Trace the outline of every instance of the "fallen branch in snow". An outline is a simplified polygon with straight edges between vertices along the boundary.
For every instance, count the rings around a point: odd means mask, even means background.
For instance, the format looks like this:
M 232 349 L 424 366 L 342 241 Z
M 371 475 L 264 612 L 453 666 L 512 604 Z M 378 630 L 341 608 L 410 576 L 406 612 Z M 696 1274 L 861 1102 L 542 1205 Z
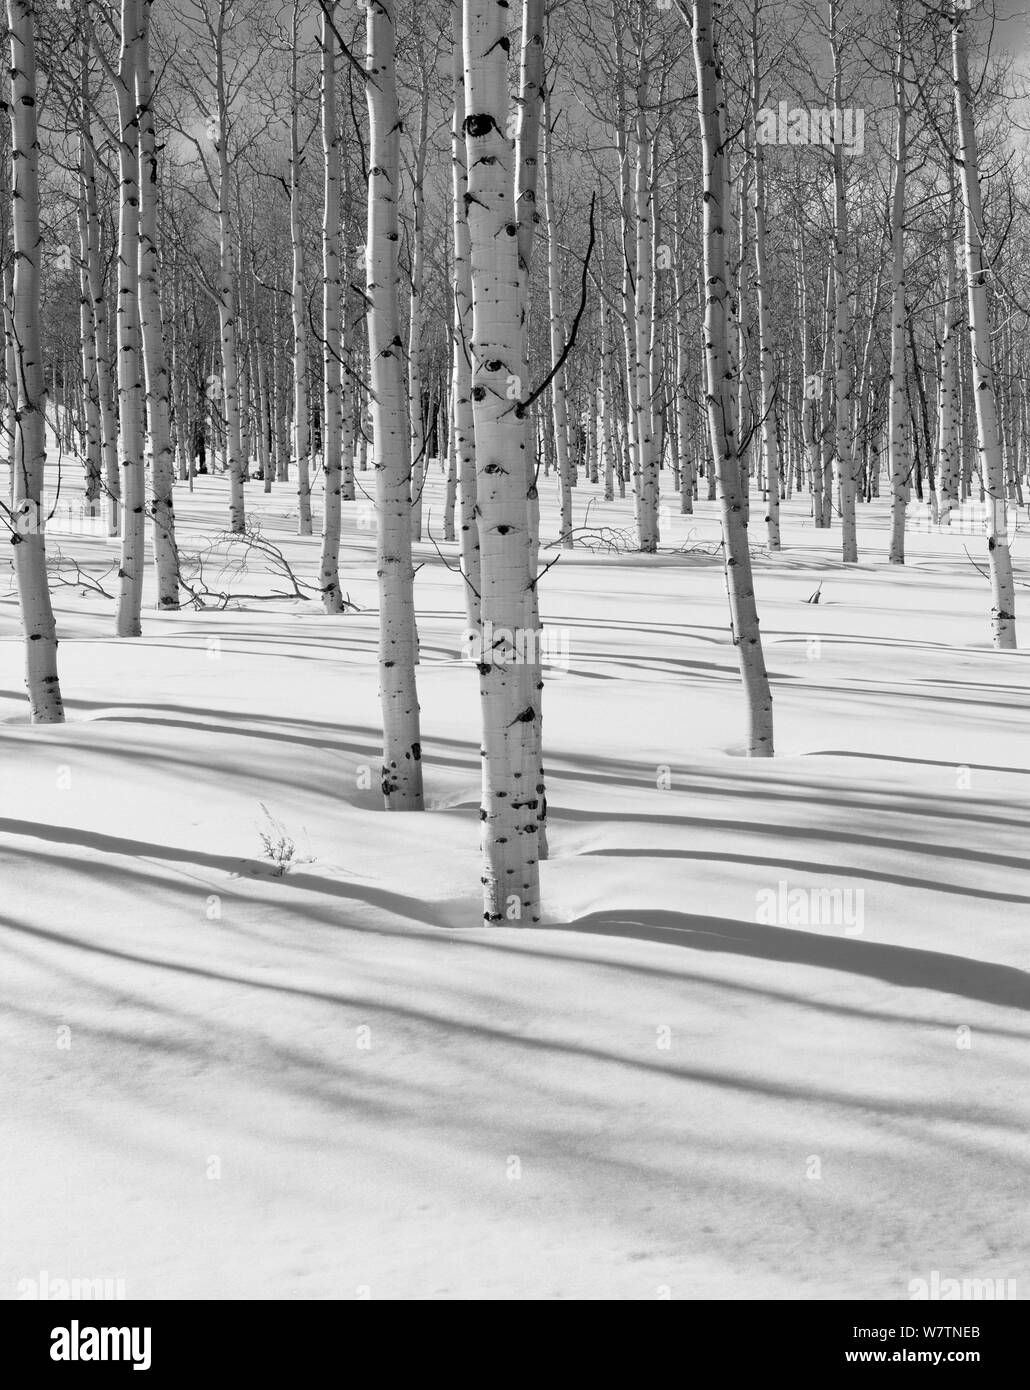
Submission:
M 608 554 L 620 554 L 633 552 L 639 548 L 634 533 L 627 529 L 604 526 L 593 527 L 583 526 L 573 528 L 544 547 L 550 549 L 563 545 L 566 539 L 571 537 L 574 546 L 579 545 L 593 552 L 602 551 Z
M 264 536 L 256 524 L 251 522 L 243 533 L 222 532 L 211 538 L 201 550 L 179 553 L 179 585 L 189 594 L 191 605 L 199 609 L 213 607 L 223 612 L 233 601 L 264 602 L 282 598 L 307 600 L 322 593 L 319 585 L 300 579 L 281 550 Z M 287 581 L 289 590 L 278 589 L 268 593 L 237 592 L 223 586 L 227 575 L 231 581 L 250 574 L 250 563 L 255 556 L 263 562 L 267 571 Z M 221 560 L 221 566 L 212 584 L 207 581 L 208 562 Z M 356 612 L 361 610 L 347 595 L 343 600 L 344 607 Z
M 115 596 L 104 588 L 101 582 L 85 571 L 74 557 L 65 557 L 58 546 L 51 541 L 48 550 L 46 563 L 47 573 L 52 587 L 66 587 L 90 590 L 107 599 L 113 600 Z M 112 564 L 103 573 L 101 579 L 116 573 L 118 565 Z M 70 570 L 74 577 L 69 577 Z

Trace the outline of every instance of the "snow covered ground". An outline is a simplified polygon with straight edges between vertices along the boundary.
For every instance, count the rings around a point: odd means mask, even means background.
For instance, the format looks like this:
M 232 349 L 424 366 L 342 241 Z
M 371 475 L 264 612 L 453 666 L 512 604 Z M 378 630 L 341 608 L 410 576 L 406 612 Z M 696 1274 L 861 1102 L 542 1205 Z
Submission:
M 886 501 L 860 508 L 861 564 L 841 567 L 838 534 L 814 531 L 803 498 L 784 505 L 784 553 L 756 556 L 758 598 L 776 704 L 777 758 L 743 759 L 744 705 L 728 629 L 714 503 L 688 518 L 665 513 L 661 556 L 574 552 L 542 584 L 544 619 L 567 635 L 568 667 L 550 672 L 544 702 L 551 856 L 542 873 L 547 923 L 537 930 L 479 926 L 477 675 L 460 657 L 461 583 L 425 541 L 417 581 L 427 814 L 379 811 L 374 536 L 347 516 L 341 579 L 362 613 L 327 618 L 316 601 L 244 601 L 241 611 L 145 612 L 142 640 L 115 641 L 112 603 L 74 586 L 56 591 L 66 726 L 27 725 L 15 599 L 0 602 L 0 1293 L 17 1298 L 19 1279 L 122 1277 L 128 1298 L 904 1298 L 930 1277 L 1016 1280 L 1017 1297 L 1030 1295 L 1028 1203 L 1030 655 L 989 649 L 989 589 L 956 539 L 913 533 L 904 570 L 886 564 Z M 319 540 L 296 538 L 293 489 L 247 493 L 263 529 L 307 578 L 316 573 Z M 225 526 L 225 480 L 203 478 L 175 501 L 184 550 Z M 106 539 L 52 536 L 97 575 L 116 557 Z M 272 818 L 296 844 L 292 869 L 278 878 L 261 848 Z M 632 503 L 593 503 L 590 521 L 629 527 Z M 1030 527 L 1016 538 L 1017 579 L 1030 580 Z M 434 469 L 426 509 L 439 539 L 442 485 Z M 546 482 L 544 538 L 556 534 L 553 479 Z M 279 581 L 252 571 L 236 588 L 269 592 Z M 597 487 L 578 489 L 576 524 Z

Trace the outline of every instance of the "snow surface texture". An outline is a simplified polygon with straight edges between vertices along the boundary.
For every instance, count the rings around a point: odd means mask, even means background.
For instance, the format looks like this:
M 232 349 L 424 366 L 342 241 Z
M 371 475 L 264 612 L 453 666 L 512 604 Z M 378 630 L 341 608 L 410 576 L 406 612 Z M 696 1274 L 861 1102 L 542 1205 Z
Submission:
M 662 555 L 567 554 L 542 583 L 544 620 L 568 635 L 568 668 L 550 671 L 543 703 L 552 855 L 543 869 L 544 928 L 480 926 L 478 677 L 461 655 L 462 591 L 428 539 L 416 548 L 426 815 L 380 813 L 373 536 L 345 504 L 341 583 L 363 612 L 328 618 L 316 600 L 243 601 L 241 610 L 145 614 L 141 640 L 113 639 L 113 604 L 76 586 L 56 590 L 66 726 L 28 726 L 15 599 L 0 604 L 3 807 L 0 822 L 0 1297 L 17 1297 L 19 1279 L 122 1277 L 128 1298 L 909 1298 L 913 1280 L 999 1277 L 1027 1296 L 1028 801 L 1030 769 L 1029 655 L 989 649 L 989 588 L 955 539 L 912 533 L 905 569 L 886 564 L 887 501 L 859 507 L 862 563 L 844 570 L 838 534 L 813 530 L 806 497 L 784 504 L 784 553 L 764 555 L 761 500 L 751 504 L 758 596 L 776 704 L 777 758 L 743 758 L 744 703 L 729 635 L 714 503 L 664 517 Z M 318 539 L 297 539 L 293 487 L 249 485 L 247 506 L 307 580 L 317 575 Z M 175 493 L 182 549 L 225 527 L 226 483 L 205 477 Z M 98 576 L 117 556 L 107 540 L 51 536 Z M 273 820 L 296 846 L 284 876 L 262 851 Z M 589 523 L 630 527 L 632 502 L 596 502 Z M 442 482 L 434 466 L 427 489 L 427 523 L 441 537 Z M 235 588 L 270 593 L 281 581 L 254 568 Z M 557 533 L 553 478 L 544 482 L 544 538 Z M 1029 578 L 1023 534 L 1014 544 L 1018 580 Z M 576 490 L 576 524 L 597 487 Z

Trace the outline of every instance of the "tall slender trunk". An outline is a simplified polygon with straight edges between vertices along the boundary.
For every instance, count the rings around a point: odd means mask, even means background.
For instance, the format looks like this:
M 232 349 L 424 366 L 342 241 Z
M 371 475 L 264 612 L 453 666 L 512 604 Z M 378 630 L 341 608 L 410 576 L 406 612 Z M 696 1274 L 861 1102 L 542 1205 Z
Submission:
M 644 8 L 641 2 L 639 9 L 640 54 L 636 95 L 636 160 L 634 186 L 635 242 L 634 317 L 635 335 L 634 365 L 636 374 L 635 395 L 637 459 L 637 520 L 639 549 L 646 553 L 657 553 L 659 541 L 658 502 L 658 461 L 654 438 L 654 421 L 650 371 L 652 276 L 651 143 L 647 125 L 648 67 L 644 53 L 645 31 Z
M 835 454 L 839 476 L 839 489 L 842 520 L 842 558 L 845 563 L 858 563 L 857 535 L 855 457 L 852 417 L 852 376 L 849 354 L 852 326 L 846 274 L 846 259 L 848 232 L 843 146 L 839 131 L 835 128 L 833 150 L 834 201 L 833 234 L 834 294 L 834 363 L 836 415 Z M 841 120 L 843 67 L 838 28 L 839 0 L 829 0 L 829 22 L 831 53 L 833 68 L 833 100 L 835 120 Z
M 424 254 L 424 190 L 426 157 L 428 144 L 429 79 L 423 62 L 420 66 L 421 85 L 419 130 L 416 146 L 412 195 L 413 215 L 408 350 L 408 410 L 410 426 L 412 469 L 412 499 L 411 522 L 413 541 L 422 539 L 423 499 L 428 467 L 427 448 L 428 444 L 423 415 Z
M 513 149 L 507 140 L 509 101 L 506 76 L 506 3 L 502 0 L 464 0 L 464 29 L 468 211 L 473 293 L 473 401 L 481 557 L 483 635 L 479 663 L 483 727 L 483 795 L 481 811 L 485 921 L 539 921 L 539 811 L 543 788 L 537 781 L 538 760 L 531 728 L 540 718 L 540 694 L 523 675 L 527 646 L 539 637 L 530 628 L 532 585 L 525 457 L 529 436 L 523 410 L 512 408 L 508 393 L 511 380 L 520 376 L 524 359 L 525 275 L 519 256 Z
M 32 0 L 6 0 L 10 48 L 11 181 L 14 249 L 13 326 L 16 349 L 17 409 L 13 448 L 13 555 L 26 657 L 26 684 L 33 723 L 59 723 L 65 720 L 57 667 L 57 637 L 47 578 L 43 495 L 46 457 L 45 416 L 46 390 L 40 334 L 40 260 L 44 245 L 41 233 L 38 167 L 37 95 L 34 20 Z
M 121 458 L 121 547 L 116 629 L 118 637 L 139 637 L 145 558 L 145 499 L 142 356 L 140 349 L 139 258 L 140 215 L 139 200 L 139 143 L 136 98 L 144 14 L 141 0 L 122 0 L 121 23 L 121 49 L 117 80 L 120 185 L 117 324 L 119 423 Z
M 405 402 L 405 376 L 399 318 L 400 271 L 398 263 L 400 174 L 399 151 L 400 120 L 395 77 L 396 31 L 396 0 L 367 0 L 366 90 L 369 116 L 369 168 L 366 252 L 369 355 L 377 518 L 377 570 L 380 602 L 379 667 L 383 725 L 382 789 L 387 810 L 423 810 L 420 722 L 415 677 L 416 639 L 410 521 L 410 440 Z
M 80 163 L 77 207 L 80 259 L 80 313 L 79 318 L 85 439 L 84 443 L 85 477 L 84 499 L 90 516 L 99 515 L 103 483 L 101 463 L 101 435 L 99 401 L 97 382 L 96 339 L 93 328 L 88 268 L 89 235 L 83 174 L 84 142 L 80 135 Z
M 771 341 L 769 298 L 771 287 L 766 247 L 766 211 L 764 146 L 755 134 L 753 212 L 754 220 L 757 314 L 758 320 L 762 449 L 767 493 L 767 542 L 771 552 L 781 550 L 779 513 L 779 463 L 775 413 L 776 363 Z M 754 0 L 752 12 L 751 49 L 753 91 L 752 96 L 753 109 L 756 113 L 761 107 L 760 43 L 759 0 Z
M 453 110 L 451 132 L 452 184 L 452 221 L 454 248 L 453 382 L 452 387 L 452 434 L 456 456 L 460 505 L 460 558 L 466 613 L 471 636 L 478 633 L 480 621 L 480 551 L 476 504 L 476 483 L 471 364 L 472 296 L 469 235 L 465 204 L 468 186 L 464 128 L 465 110 L 462 0 L 452 0 Z
M 322 132 L 324 167 L 324 191 L 322 241 L 323 257 L 323 360 L 324 389 L 322 424 L 322 450 L 325 497 L 320 564 L 320 585 L 325 612 L 334 613 L 344 611 L 338 570 L 341 526 L 342 474 L 342 429 L 343 423 L 340 240 L 340 138 L 336 117 L 335 0 L 328 0 L 329 15 L 323 15 L 321 32 Z
M 217 148 L 218 186 L 219 261 L 217 282 L 225 429 L 225 445 L 230 487 L 230 531 L 235 534 L 242 534 L 246 527 L 244 488 L 247 462 L 243 457 L 239 401 L 238 322 L 233 260 L 233 243 L 230 208 L 231 194 L 231 170 L 228 152 L 230 122 L 225 61 L 225 30 L 231 0 L 220 0 L 215 26 L 214 47 L 218 138 Z
M 151 497 L 150 508 L 158 610 L 177 610 L 179 606 L 179 584 L 173 501 L 174 465 L 171 438 L 169 375 L 161 310 L 158 240 L 158 190 L 157 147 L 153 109 L 149 40 L 151 0 L 142 0 L 139 54 L 136 76 L 136 91 L 139 120 L 140 199 L 139 278 L 140 323 L 145 367 L 147 412 L 151 449 Z
M 987 268 L 984 250 L 984 227 L 979 176 L 978 152 L 968 67 L 968 54 L 964 12 L 957 9 L 951 13 L 954 93 L 965 220 L 965 253 L 967 277 L 969 323 L 981 482 L 987 495 L 988 525 L 988 555 L 992 589 L 992 631 L 995 648 L 1013 650 L 1017 647 L 1013 577 L 1008 535 L 1004 469 L 1000 442 L 995 377 L 992 360 L 991 327 L 987 293 Z
M 962 302 L 957 280 L 955 237 L 951 210 L 955 201 L 954 171 L 949 162 L 950 199 L 944 246 L 945 260 L 945 288 L 938 393 L 938 473 L 940 485 L 940 516 L 943 521 L 958 502 L 961 483 L 961 443 L 958 363 L 959 359 L 959 330 L 962 320 Z
M 708 415 L 712 452 L 719 478 L 725 571 L 733 641 L 737 646 L 748 709 L 748 751 L 750 756 L 773 756 L 772 698 L 762 648 L 743 504 L 738 446 L 735 387 L 738 368 L 732 353 L 732 292 L 728 262 L 727 233 L 731 197 L 727 166 L 724 104 L 712 0 L 693 0 L 693 43 L 697 78 L 704 181 L 703 234 L 706 291 L 705 334 Z
M 554 198 L 551 141 L 550 102 L 545 94 L 544 108 L 543 173 L 547 260 L 550 366 L 554 370 L 565 347 L 565 335 L 562 320 L 560 278 Z M 571 474 L 568 414 L 564 372 L 559 370 L 552 381 L 550 389 L 556 458 L 560 493 L 560 532 L 563 548 L 573 548 Z
M 312 533 L 309 457 L 311 444 L 307 374 L 307 311 L 304 283 L 304 253 L 301 214 L 298 67 L 299 52 L 300 0 L 294 0 L 291 55 L 290 198 L 290 219 L 292 258 L 291 302 L 294 346 L 293 359 L 294 403 L 294 453 L 297 467 L 298 535 L 309 537 Z
M 893 186 L 891 208 L 892 283 L 889 420 L 888 429 L 892 503 L 889 561 L 896 564 L 905 563 L 905 529 L 911 470 L 906 455 L 903 424 L 906 399 L 906 330 L 907 322 L 904 221 L 905 217 L 907 144 L 907 111 L 905 72 L 904 0 L 900 0 L 896 11 L 897 47 L 895 83 L 896 125 Z

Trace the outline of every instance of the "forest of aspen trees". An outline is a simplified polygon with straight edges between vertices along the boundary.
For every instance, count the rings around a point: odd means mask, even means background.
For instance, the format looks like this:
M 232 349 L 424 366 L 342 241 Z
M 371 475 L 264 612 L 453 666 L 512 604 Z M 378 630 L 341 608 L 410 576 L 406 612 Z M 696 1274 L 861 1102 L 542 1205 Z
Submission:
M 0 516 L 8 544 L 0 575 L 0 1295 L 6 1299 L 1015 1299 L 1030 1295 L 1025 1193 L 1030 727 L 1024 595 L 1030 580 L 1030 21 L 1015 0 L 8 0 L 0 131 Z

